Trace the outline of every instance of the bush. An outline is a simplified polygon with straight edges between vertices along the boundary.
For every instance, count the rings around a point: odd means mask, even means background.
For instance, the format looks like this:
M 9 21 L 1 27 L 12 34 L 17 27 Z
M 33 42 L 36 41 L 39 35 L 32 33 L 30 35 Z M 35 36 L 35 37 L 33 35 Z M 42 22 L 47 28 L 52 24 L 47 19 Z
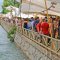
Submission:
M 3 7 L 2 13 L 5 14 L 7 14 L 9 11 L 10 13 L 10 11 Z
M 16 30 L 16 26 L 11 27 L 13 28 L 8 32 L 8 37 L 10 40 L 10 41 L 14 42 L 14 38 Z

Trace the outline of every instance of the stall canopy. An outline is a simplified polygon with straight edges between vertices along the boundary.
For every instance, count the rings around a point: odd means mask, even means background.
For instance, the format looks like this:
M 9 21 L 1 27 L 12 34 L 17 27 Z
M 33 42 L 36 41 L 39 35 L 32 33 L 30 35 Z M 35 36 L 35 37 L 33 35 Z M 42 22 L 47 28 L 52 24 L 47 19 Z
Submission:
M 46 8 L 45 8 L 45 0 L 22 0 L 22 1 L 21 0 L 16 0 L 21 3 L 22 2 L 22 4 L 21 4 L 21 12 L 23 12 L 23 13 L 38 13 L 39 15 L 40 13 L 46 14 Z M 46 3 L 47 3 L 47 8 L 48 8 L 48 14 L 57 15 L 60 16 L 60 0 L 46 0 Z M 21 2 L 20 1 L 21 1 Z
M 15 17 L 20 17 L 19 10 L 19 8 L 13 6 L 4 7 L 7 9 L 12 12 L 7 13 L 6 16 L 7 18 L 9 15 L 9 18 L 12 18 L 12 14 L 14 18 Z M 28 14 L 21 13 L 21 17 L 24 18 L 30 17 L 29 18 L 34 16 L 32 14 L 29 14 L 29 17 Z M 11 10 L 12 10 L 13 11 L 11 11 Z

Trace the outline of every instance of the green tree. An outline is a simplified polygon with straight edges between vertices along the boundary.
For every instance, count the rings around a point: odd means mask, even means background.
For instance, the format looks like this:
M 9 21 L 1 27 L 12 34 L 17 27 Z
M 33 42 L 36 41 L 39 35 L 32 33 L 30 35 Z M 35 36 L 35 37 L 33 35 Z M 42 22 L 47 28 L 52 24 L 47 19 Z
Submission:
M 12 5 L 11 6 L 19 7 L 20 3 L 15 0 L 4 0 L 3 5 L 5 7 Z
M 4 14 L 8 14 L 6 13 L 11 12 L 5 8 L 3 8 L 2 13 Z
M 4 0 L 3 3 L 2 9 L 3 8 L 2 13 L 5 14 L 9 12 L 10 12 L 10 11 L 3 7 L 5 7 L 12 6 L 19 7 L 20 3 L 15 0 Z

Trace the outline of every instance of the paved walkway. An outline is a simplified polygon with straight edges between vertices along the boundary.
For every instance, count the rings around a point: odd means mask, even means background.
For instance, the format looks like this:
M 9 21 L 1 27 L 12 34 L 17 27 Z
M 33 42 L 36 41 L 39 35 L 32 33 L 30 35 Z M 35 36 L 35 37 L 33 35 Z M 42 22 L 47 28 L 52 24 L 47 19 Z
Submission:
M 23 55 L 22 51 L 17 48 L 14 43 L 11 43 L 7 37 L 7 34 L 5 30 L 0 26 L 0 60 L 28 60 L 24 54 Z

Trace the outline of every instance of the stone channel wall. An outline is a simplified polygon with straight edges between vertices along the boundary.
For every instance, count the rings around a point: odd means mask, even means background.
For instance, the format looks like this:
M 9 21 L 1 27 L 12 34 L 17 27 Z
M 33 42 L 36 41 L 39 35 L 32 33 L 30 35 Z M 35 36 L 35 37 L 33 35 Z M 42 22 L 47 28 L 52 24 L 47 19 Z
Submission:
M 24 52 L 31 60 L 60 60 L 60 56 L 57 55 L 59 54 L 57 54 L 53 51 L 49 49 L 46 48 L 48 47 L 46 47 L 41 44 L 39 44 L 34 41 L 27 38 L 18 32 L 16 32 L 15 38 L 15 42 Z
M 6 21 L 2 20 L 0 22 L 1 22 L 1 26 L 7 31 L 5 32 L 9 32 L 13 26 L 14 25 Z
M 17 46 L 19 46 L 23 51 L 30 59 L 31 60 L 60 60 L 60 55 L 49 48 L 48 48 L 42 44 L 39 44 L 35 41 L 28 38 L 23 35 L 18 31 L 16 31 L 15 39 L 14 40 Z M 10 30 L 11 27 L 8 23 L 8 26 L 5 22 L 1 22 L 1 24 L 7 32 Z

